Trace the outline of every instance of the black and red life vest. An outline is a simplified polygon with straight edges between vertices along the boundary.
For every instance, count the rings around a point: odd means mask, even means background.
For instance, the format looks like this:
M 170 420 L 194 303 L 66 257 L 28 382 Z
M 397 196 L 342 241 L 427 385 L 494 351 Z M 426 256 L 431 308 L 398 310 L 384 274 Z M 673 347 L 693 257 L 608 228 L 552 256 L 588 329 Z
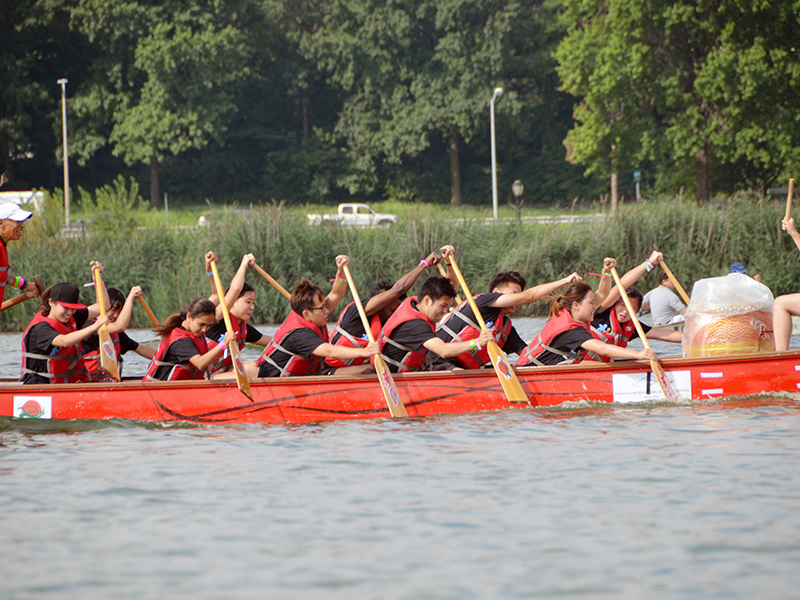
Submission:
M 558 364 L 575 364 L 581 362 L 587 354 L 586 350 L 580 349 L 574 353 L 562 351 L 549 345 L 555 337 L 568 331 L 582 327 L 588 331 L 596 338 L 597 334 L 593 333 L 587 323 L 578 321 L 573 318 L 570 311 L 564 308 L 558 316 L 549 319 L 540 333 L 525 349 L 521 354 L 517 363 L 518 367 L 530 365 L 546 366 L 536 359 L 544 352 L 549 351 L 560 356 L 564 359 Z
M 231 321 L 232 328 L 235 334 L 235 339 L 240 351 L 243 351 L 246 345 L 248 326 L 246 321 L 239 321 L 233 314 L 229 313 L 229 317 Z M 208 368 L 210 377 L 217 373 L 227 371 L 231 369 L 233 365 L 232 358 L 230 352 L 226 350 L 217 357 Z M 214 340 L 208 340 L 207 342 L 210 350 L 217 346 L 218 342 Z
M 84 354 L 83 358 L 90 381 L 108 380 L 111 376 L 107 372 L 102 369 L 100 357 L 101 353 L 101 348 L 99 347 Z M 115 356 L 116 354 L 120 376 L 122 373 L 122 362 L 120 338 L 118 334 L 109 333 L 109 336 L 114 346 Z
M 29 330 L 35 325 L 42 323 L 46 323 L 63 336 L 77 331 L 77 324 L 72 316 L 66 324 L 38 312 L 26 328 L 22 338 L 22 355 L 23 359 L 22 374 L 30 373 L 46 378 L 52 383 L 73 383 L 87 380 L 87 374 L 83 358 L 82 348 L 80 343 L 64 347 L 54 347 L 53 353 L 49 355 L 34 354 L 29 352 L 27 347 Z M 26 359 L 46 360 L 47 372 L 34 371 L 26 367 Z
M 428 350 L 423 347 L 418 351 L 390 338 L 392 334 L 400 325 L 415 319 L 422 319 L 430 328 L 432 333 L 435 333 L 435 326 L 426 315 L 415 308 L 411 303 L 416 303 L 418 297 L 414 296 L 406 299 L 389 319 L 384 326 L 379 342 L 380 352 L 386 362 L 397 368 L 399 373 L 419 370 L 427 355 Z M 387 344 L 405 351 L 404 355 L 398 362 L 386 356 L 384 350 Z
M 626 348 L 635 330 L 635 327 L 632 320 L 630 320 L 624 324 L 620 323 L 616 314 L 616 304 L 609 311 L 609 323 L 607 328 L 591 326 L 591 330 L 594 335 L 603 341 L 622 348 Z M 592 359 L 607 362 L 611 362 L 611 358 L 591 352 L 587 356 Z
M 175 327 L 160 343 L 150 364 L 147 373 L 143 379 L 145 381 L 163 380 L 167 381 L 186 380 L 197 380 L 202 379 L 206 371 L 198 369 L 190 362 L 182 363 L 164 362 L 164 358 L 172 344 L 182 339 L 191 339 L 201 356 L 209 351 L 205 338 L 201 338 L 181 327 Z M 155 374 L 160 367 L 171 367 L 165 378 L 155 378 Z
M 329 340 L 327 327 L 321 328 L 292 310 L 276 332 L 271 342 L 264 350 L 256 363 L 259 367 L 266 362 L 278 369 L 281 377 L 310 375 L 314 375 L 319 370 L 324 359 L 323 357 L 313 356 L 308 360 L 286 348 L 282 344 L 283 340 L 291 333 L 298 329 L 305 328 L 310 329 L 319 335 L 326 344 Z
M 366 332 L 362 337 L 356 337 L 342 327 L 342 322 L 348 310 L 357 310 L 355 302 L 351 302 L 342 312 L 336 325 L 333 330 L 331 338 L 331 343 L 335 345 L 351 348 L 363 348 L 367 346 L 369 342 Z M 337 368 L 353 365 L 361 365 L 367 363 L 369 359 L 364 357 L 359 357 L 346 360 L 330 357 L 325 360 L 327 365 Z M 380 319 L 379 313 L 375 313 L 370 320 L 370 329 L 375 340 L 379 339 L 383 325 Z
M 438 328 L 449 334 L 454 342 L 463 342 L 478 338 L 480 334 L 480 326 L 462 311 L 468 311 L 474 318 L 474 312 L 469 309 L 469 303 L 466 299 L 454 310 L 445 316 Z M 498 316 L 494 322 L 486 324 L 492 333 L 495 343 L 502 349 L 511 333 L 513 325 L 510 319 L 504 316 L 502 309 L 498 309 Z M 478 369 L 491 362 L 486 345 L 479 350 L 473 349 L 455 357 L 463 366 L 469 369 Z M 452 322 L 453 328 L 449 326 L 453 320 L 459 320 L 466 324 L 459 332 L 455 331 L 456 324 Z M 484 294 L 478 294 L 472 298 L 476 299 Z

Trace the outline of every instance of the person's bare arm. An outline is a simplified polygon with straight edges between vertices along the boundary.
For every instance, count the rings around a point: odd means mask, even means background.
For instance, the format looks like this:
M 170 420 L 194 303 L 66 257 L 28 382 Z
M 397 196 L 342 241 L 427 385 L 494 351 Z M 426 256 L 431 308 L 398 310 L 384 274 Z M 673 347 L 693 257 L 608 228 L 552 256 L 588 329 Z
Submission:
M 336 259 L 337 270 L 331 291 L 326 298 L 328 310 L 332 312 L 344 296 L 348 289 L 346 279 L 343 268 L 345 265 L 349 264 L 350 260 L 346 255 L 338 255 Z
M 427 268 L 422 260 L 416 267 L 398 279 L 390 289 L 379 293 L 369 299 L 365 308 L 365 312 L 367 316 L 371 316 L 378 312 L 408 292 L 415 283 L 419 277 Z M 437 257 L 436 253 L 431 253 L 425 260 L 431 266 L 438 264 L 433 259 Z
M 379 352 L 379 346 L 377 342 L 371 342 L 365 347 L 359 347 L 357 348 L 335 345 L 328 343 L 323 343 L 314 350 L 313 354 L 317 356 L 328 358 L 337 358 L 343 360 L 348 360 L 356 358 L 367 358 L 376 354 Z
M 626 289 L 631 286 L 643 275 L 647 272 L 647 268 L 646 263 L 642 263 L 625 273 L 620 279 L 623 288 Z M 615 284 L 601 304 L 598 300 L 596 312 L 599 313 L 609 308 L 615 304 L 620 297 L 619 289 Z M 654 266 L 663 260 L 663 256 L 662 252 L 654 251 L 647 260 Z
M 655 352 L 651 349 L 646 348 L 640 351 L 626 348 L 622 348 L 612 344 L 606 343 L 596 339 L 593 339 L 582 342 L 581 347 L 586 350 L 602 356 L 621 359 L 654 360 L 656 356 Z
M 495 300 L 491 305 L 496 308 L 506 308 L 534 302 L 539 300 L 553 293 L 560 287 L 581 281 L 581 278 L 576 272 L 568 276 L 556 281 L 529 288 L 519 293 L 511 294 L 504 294 Z
M 107 316 L 97 316 L 95 322 L 91 325 L 68 334 L 60 334 L 54 338 L 51 344 L 58 347 L 66 347 L 74 345 L 97 333 L 103 324 L 107 324 L 108 321 Z
M 440 338 L 434 337 L 423 343 L 424 347 L 444 358 L 454 357 L 469 351 L 473 348 L 473 342 L 481 347 L 485 347 L 487 343 L 493 339 L 491 331 L 483 329 L 477 339 L 460 342 L 445 342 Z

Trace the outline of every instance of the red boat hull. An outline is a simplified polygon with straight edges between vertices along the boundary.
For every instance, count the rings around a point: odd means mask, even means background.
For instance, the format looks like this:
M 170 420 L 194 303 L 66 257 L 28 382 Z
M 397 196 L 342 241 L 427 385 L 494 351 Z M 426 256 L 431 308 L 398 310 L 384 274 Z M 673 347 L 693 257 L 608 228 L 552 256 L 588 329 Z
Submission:
M 362 377 L 317 377 L 252 380 L 253 403 L 239 391 L 235 382 L 156 382 L 126 381 L 119 383 L 23 386 L 11 381 L 0 385 L 0 416 L 45 419 L 101 419 L 122 418 L 142 421 L 181 422 L 204 424 L 253 423 L 303 423 L 319 421 L 391 417 L 375 375 Z M 493 369 L 396 375 L 397 388 L 410 417 L 478 412 L 530 406 L 553 406 L 569 401 L 608 402 L 638 402 L 663 400 L 659 386 L 651 375 L 648 362 L 628 361 L 609 364 L 596 363 L 567 366 L 517 369 L 518 377 L 528 397 L 528 403 L 509 404 Z M 740 396 L 763 392 L 796 392 L 800 386 L 800 351 L 780 354 L 743 355 L 726 358 L 666 359 L 661 362 L 682 398 L 698 401 L 719 397 Z

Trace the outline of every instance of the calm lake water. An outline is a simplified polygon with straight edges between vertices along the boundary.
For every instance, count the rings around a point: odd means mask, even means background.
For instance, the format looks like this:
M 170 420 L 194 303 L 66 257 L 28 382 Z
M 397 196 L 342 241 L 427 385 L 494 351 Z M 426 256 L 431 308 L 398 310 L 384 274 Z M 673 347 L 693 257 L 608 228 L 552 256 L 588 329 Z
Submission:
M 579 405 L 400 421 L 384 420 L 292 426 L 165 427 L 120 421 L 38 422 L 0 419 L 0 498 L 4 515 L 0 529 L 0 599 L 149 598 L 378 598 L 609 598 L 797 598 L 800 585 L 800 395 L 790 394 L 681 405 Z M 19 334 L 0 334 L 0 376 L 18 376 Z M 531 340 L 543 321 L 520 318 L 520 334 Z M 125 374 L 143 373 L 145 364 L 127 354 Z M 655 345 L 661 355 L 680 354 L 679 345 Z M 133 331 L 134 340 L 155 340 L 148 331 Z

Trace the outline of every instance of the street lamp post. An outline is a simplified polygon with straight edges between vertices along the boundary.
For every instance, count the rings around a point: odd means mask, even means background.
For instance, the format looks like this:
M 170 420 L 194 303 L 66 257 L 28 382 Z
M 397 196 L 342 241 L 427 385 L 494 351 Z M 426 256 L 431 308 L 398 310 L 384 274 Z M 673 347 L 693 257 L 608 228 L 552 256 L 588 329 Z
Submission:
M 70 210 L 69 187 L 69 175 L 68 152 L 66 100 L 66 85 L 68 81 L 65 77 L 56 81 L 61 86 L 62 94 L 62 126 L 63 148 L 64 190 L 65 214 L 66 228 L 70 228 Z
M 493 95 L 490 101 L 490 126 L 491 148 L 492 183 L 493 213 L 495 222 L 498 220 L 498 204 L 497 181 L 496 156 L 495 137 L 495 113 L 494 106 L 496 98 L 500 96 L 503 92 L 502 87 L 497 87 L 494 91 Z

